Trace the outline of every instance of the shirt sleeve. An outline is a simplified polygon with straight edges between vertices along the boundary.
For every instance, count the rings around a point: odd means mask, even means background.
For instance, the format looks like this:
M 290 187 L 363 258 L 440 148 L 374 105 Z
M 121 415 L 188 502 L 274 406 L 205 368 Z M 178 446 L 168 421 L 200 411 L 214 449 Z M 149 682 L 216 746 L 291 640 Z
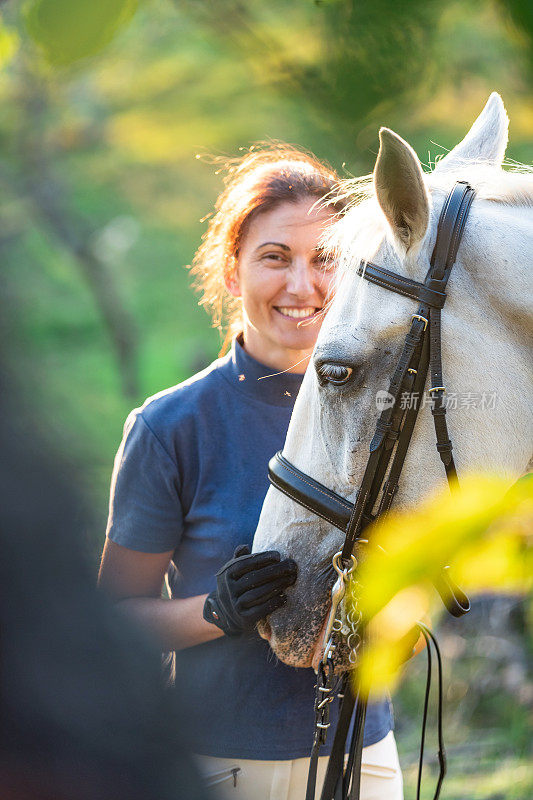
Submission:
M 111 485 L 109 512 L 106 536 L 114 542 L 134 550 L 149 553 L 157 553 L 175 550 L 179 543 L 183 529 L 183 515 L 179 493 L 179 479 L 177 466 L 138 410 L 130 414 L 125 424 L 123 438 L 115 459 Z

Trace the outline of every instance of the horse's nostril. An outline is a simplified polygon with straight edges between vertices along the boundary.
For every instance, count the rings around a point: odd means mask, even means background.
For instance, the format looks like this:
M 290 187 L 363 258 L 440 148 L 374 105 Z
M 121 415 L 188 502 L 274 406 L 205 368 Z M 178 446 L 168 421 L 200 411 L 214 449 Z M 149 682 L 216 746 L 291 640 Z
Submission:
M 270 641 L 272 634 L 272 630 L 270 625 L 268 621 L 263 620 L 258 623 L 258 632 L 260 636 L 268 642 Z

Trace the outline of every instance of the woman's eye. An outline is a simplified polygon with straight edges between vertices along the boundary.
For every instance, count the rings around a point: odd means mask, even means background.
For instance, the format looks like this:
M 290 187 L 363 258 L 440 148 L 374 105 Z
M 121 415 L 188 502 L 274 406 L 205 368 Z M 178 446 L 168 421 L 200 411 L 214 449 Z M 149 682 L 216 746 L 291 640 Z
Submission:
M 330 383 L 334 385 L 344 385 L 350 378 L 354 369 L 348 366 L 335 364 L 321 364 L 317 369 L 317 374 L 321 384 Z
M 282 255 L 277 253 L 267 253 L 262 256 L 262 260 L 273 261 L 277 263 L 284 263 L 286 262 L 286 258 Z

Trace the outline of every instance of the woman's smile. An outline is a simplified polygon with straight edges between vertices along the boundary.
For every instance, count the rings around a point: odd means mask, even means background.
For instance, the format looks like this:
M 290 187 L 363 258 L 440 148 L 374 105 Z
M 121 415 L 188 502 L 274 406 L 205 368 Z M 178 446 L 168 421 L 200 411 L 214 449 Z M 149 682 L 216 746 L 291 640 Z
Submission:
M 279 306 L 281 307 L 274 306 L 274 309 L 284 317 L 298 322 L 311 319 L 322 310 L 322 308 L 310 307 L 297 307 Z

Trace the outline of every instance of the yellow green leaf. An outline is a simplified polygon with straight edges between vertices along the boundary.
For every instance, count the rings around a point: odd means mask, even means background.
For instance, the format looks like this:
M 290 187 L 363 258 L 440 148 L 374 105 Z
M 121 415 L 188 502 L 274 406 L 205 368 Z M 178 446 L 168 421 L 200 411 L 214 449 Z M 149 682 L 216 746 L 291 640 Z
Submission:
M 0 67 L 6 65 L 14 55 L 18 49 L 19 43 L 19 38 L 17 34 L 14 30 L 9 29 L 3 25 L 0 25 Z
M 25 7 L 26 26 L 29 34 L 40 48 L 48 62 L 55 66 L 65 66 L 95 54 L 105 47 L 125 24 L 129 22 L 137 10 L 138 0 L 65 0 L 30 0 Z
M 531 587 L 531 549 L 528 545 L 533 529 L 533 480 L 529 477 L 518 481 L 510 487 L 508 479 L 495 476 L 475 475 L 462 478 L 461 487 L 451 492 L 446 489 L 427 499 L 414 510 L 390 513 L 367 530 L 369 543 L 357 573 L 357 582 L 350 587 L 348 602 L 357 603 L 363 615 L 367 646 L 361 660 L 360 671 L 363 687 L 383 688 L 392 684 L 406 655 L 401 640 L 409 629 L 429 611 L 436 593 L 431 585 L 445 566 L 452 565 L 454 578 L 464 591 L 528 591 Z

